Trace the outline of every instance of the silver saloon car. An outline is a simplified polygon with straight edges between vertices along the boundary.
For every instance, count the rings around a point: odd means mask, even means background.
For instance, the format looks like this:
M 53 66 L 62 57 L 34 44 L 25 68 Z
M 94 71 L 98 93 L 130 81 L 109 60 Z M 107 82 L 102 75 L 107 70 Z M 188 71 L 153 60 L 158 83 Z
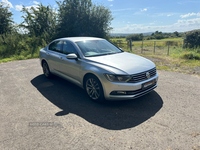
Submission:
M 137 98 L 146 94 L 150 92 L 157 87 L 158 76 L 155 64 L 151 61 L 147 59 L 137 55 L 126 52 L 115 46 L 106 40 L 105 39 L 89 37 L 71 37 L 69 38 L 65 38 L 57 39 L 53 41 L 48 45 L 44 48 L 40 50 L 40 59 L 41 65 L 43 69 L 44 75 L 48 78 L 54 75 L 59 76 L 79 86 L 85 90 L 87 94 L 91 99 L 95 101 L 112 100 L 124 100 Z

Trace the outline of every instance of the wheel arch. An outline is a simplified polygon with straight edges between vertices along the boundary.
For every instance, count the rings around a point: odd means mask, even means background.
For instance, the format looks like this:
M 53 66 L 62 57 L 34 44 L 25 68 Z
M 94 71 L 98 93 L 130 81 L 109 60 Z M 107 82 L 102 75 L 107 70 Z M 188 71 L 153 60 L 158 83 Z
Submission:
M 46 60 L 44 59 L 42 59 L 41 62 L 41 66 L 43 66 L 43 63 L 46 62 L 48 64 Z
M 99 80 L 96 82 L 99 82 L 99 87 L 100 91 L 99 92 L 101 93 L 99 97 L 98 96 L 98 101 L 96 98 L 95 101 L 103 102 L 105 100 L 105 96 L 104 91 L 105 93 L 103 86 L 103 85 L 100 79 L 96 74 L 95 76 L 95 73 L 88 72 L 90 73 L 86 73 L 83 78 L 83 87 L 85 91 L 86 91 L 89 97 L 93 100 L 95 99 L 91 98 L 91 96 L 89 96 L 89 95 L 86 88 L 86 80 L 88 76 L 93 76 L 97 79 L 95 80 Z
M 103 87 L 102 82 L 101 81 L 97 75 L 93 73 L 89 72 L 85 74 L 83 78 L 83 87 L 85 90 L 85 81 L 87 78 L 87 77 L 91 75 L 91 76 L 95 76 L 99 81 L 101 84 L 102 89 Z

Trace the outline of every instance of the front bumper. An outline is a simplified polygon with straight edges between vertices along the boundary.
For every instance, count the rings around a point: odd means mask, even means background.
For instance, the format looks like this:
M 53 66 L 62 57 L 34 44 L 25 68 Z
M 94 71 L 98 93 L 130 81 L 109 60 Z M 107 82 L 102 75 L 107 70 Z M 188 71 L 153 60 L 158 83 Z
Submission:
M 147 80 L 137 83 L 123 83 L 111 82 L 107 80 L 104 80 L 102 83 L 103 88 L 104 92 L 104 95 L 105 99 L 110 100 L 125 100 L 134 99 L 144 95 L 150 92 L 157 87 L 158 75 L 156 72 L 156 76 L 153 77 Z M 155 83 L 155 84 L 144 89 L 142 85 L 148 82 L 152 81 L 153 80 L 157 81 Z M 124 91 L 127 93 L 125 94 L 113 94 L 112 95 L 113 91 Z

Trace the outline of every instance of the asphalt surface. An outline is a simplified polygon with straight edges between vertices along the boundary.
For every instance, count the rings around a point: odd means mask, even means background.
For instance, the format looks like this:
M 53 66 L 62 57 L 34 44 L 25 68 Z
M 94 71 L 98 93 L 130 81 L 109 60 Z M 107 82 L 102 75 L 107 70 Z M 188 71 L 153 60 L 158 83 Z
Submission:
M 57 77 L 50 79 L 46 79 L 42 73 L 42 69 L 39 63 L 39 59 L 25 60 L 0 64 L 0 150 L 12 150 L 35 149 L 40 150 L 44 149 L 49 150 L 69 149 L 82 150 L 88 149 L 93 150 L 116 150 L 132 149 L 137 150 L 145 149 L 154 150 L 188 150 L 192 149 L 196 150 L 200 149 L 200 78 L 193 76 L 174 72 L 158 71 L 159 75 L 158 87 L 152 92 L 138 99 L 128 101 L 108 102 L 104 104 L 96 103 L 90 100 L 82 89 L 69 82 Z

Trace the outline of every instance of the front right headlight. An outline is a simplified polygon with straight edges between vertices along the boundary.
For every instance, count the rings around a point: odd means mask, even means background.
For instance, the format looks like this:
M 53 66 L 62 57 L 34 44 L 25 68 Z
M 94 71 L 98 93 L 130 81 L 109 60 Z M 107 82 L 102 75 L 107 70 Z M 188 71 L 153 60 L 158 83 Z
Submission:
M 109 81 L 114 82 L 126 82 L 131 79 L 131 76 L 129 75 L 118 75 L 108 74 L 104 74 L 104 75 Z

